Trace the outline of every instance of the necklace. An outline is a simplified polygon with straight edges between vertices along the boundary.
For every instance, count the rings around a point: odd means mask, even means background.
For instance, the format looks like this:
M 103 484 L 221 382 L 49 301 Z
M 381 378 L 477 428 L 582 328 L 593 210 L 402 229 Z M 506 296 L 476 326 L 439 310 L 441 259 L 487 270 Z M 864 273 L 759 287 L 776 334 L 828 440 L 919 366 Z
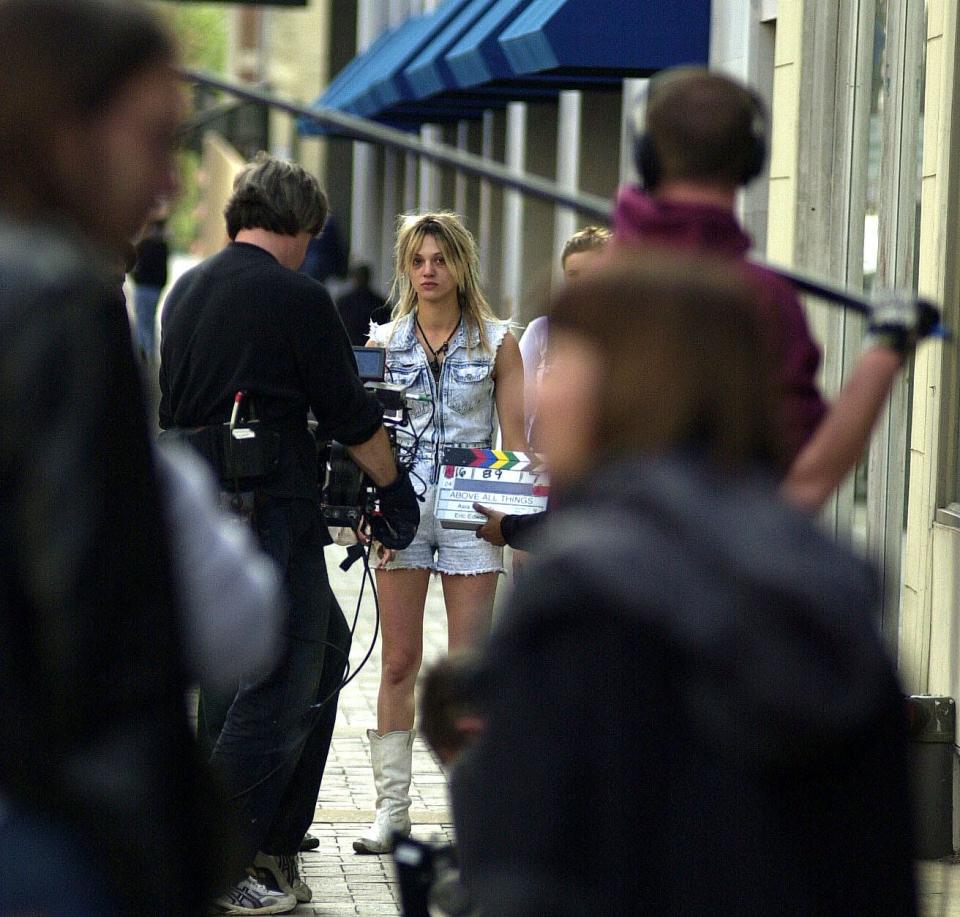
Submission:
M 421 337 L 432 357 L 428 362 L 435 379 L 439 381 L 440 369 L 441 369 L 440 358 L 448 352 L 450 341 L 460 326 L 462 319 L 462 310 L 461 315 L 458 321 L 449 334 L 444 342 L 436 349 L 431 345 L 424 330 L 420 324 L 418 314 L 415 313 L 415 324 L 420 333 Z

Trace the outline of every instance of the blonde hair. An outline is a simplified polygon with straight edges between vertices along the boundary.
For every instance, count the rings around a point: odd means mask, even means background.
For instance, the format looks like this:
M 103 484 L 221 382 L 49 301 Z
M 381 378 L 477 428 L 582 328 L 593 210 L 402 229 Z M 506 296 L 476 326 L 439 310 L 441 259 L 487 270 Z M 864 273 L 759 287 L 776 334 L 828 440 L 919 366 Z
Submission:
M 612 235 L 609 229 L 600 226 L 590 225 L 573 234 L 565 243 L 561 255 L 561 264 L 563 268 L 569 255 L 582 252 L 600 249 L 611 239 Z
M 417 295 L 409 280 L 413 259 L 428 235 L 433 237 L 457 285 L 457 295 L 466 329 L 472 324 L 477 328 L 482 349 L 489 352 L 491 348 L 485 333 L 484 322 L 497 320 L 481 289 L 479 257 L 475 240 L 456 213 L 445 211 L 418 214 L 401 214 L 398 218 L 394 258 L 395 273 L 391 295 L 397 301 L 391 314 L 394 320 L 409 314 L 417 307 Z

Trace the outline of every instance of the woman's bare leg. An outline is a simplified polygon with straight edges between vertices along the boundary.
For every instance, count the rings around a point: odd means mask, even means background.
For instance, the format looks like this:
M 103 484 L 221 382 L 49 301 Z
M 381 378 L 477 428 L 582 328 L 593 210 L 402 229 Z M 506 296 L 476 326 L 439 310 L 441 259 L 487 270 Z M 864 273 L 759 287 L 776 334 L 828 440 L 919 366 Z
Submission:
M 415 685 L 422 658 L 423 642 L 423 618 L 430 571 L 423 569 L 378 570 L 376 575 L 381 612 L 381 675 L 377 708 L 377 729 L 380 735 L 397 730 L 409 730 L 413 728 L 415 712 Z
M 448 649 L 451 653 L 474 646 L 485 638 L 490 631 L 498 577 L 498 573 L 484 573 L 475 575 L 441 574 L 448 626 Z

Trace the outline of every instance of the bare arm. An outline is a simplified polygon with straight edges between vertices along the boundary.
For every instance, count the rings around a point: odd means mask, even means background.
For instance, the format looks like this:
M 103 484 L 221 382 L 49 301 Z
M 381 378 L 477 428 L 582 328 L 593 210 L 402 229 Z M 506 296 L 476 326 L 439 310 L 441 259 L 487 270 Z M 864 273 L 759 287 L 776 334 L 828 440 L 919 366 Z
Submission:
M 789 502 L 808 513 L 818 510 L 856 464 L 866 446 L 870 433 L 903 364 L 903 358 L 891 348 L 877 345 L 864 353 L 851 376 L 822 422 L 794 461 L 783 484 L 782 493 Z
M 494 372 L 495 386 L 495 397 L 501 432 L 502 445 L 505 450 L 516 451 L 528 451 L 528 446 L 524 430 L 524 375 L 522 359 L 516 338 L 508 332 L 504 337 L 497 353 Z

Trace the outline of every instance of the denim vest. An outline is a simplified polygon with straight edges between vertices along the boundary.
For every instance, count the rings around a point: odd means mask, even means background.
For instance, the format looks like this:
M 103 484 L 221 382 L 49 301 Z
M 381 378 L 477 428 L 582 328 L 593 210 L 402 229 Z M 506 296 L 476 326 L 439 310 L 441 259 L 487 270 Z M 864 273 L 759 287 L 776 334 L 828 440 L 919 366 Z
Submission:
M 409 422 L 398 429 L 398 443 L 409 457 L 412 451 L 415 471 L 427 484 L 436 482 L 443 450 L 450 447 L 492 448 L 497 423 L 493 374 L 496 353 L 509 327 L 509 322 L 485 321 L 484 328 L 489 351 L 481 348 L 478 328 L 463 321 L 451 340 L 437 380 L 432 373 L 425 354 L 416 337 L 414 315 L 410 313 L 393 322 L 382 325 L 371 324 L 370 338 L 375 344 L 386 348 L 386 381 L 407 386 Z

